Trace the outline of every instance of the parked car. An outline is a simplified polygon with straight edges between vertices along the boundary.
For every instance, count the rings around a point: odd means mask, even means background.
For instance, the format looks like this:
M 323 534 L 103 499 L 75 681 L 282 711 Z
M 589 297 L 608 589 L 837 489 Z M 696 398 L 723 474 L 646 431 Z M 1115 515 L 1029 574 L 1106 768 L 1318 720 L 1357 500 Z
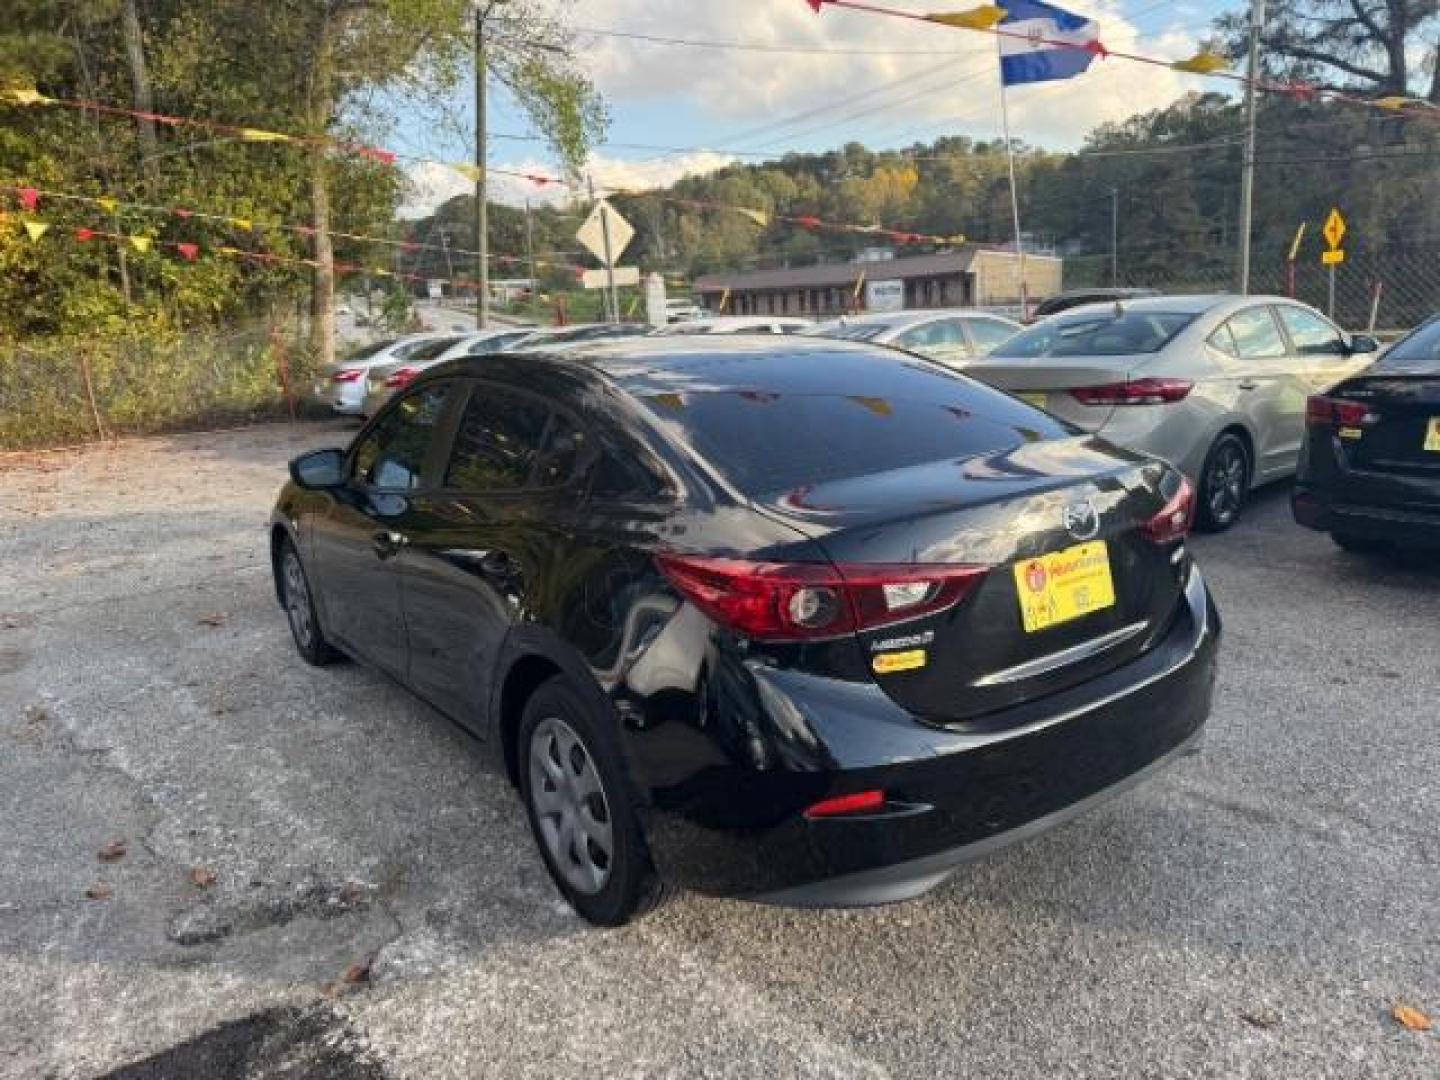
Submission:
M 643 336 L 652 332 L 648 325 L 639 323 L 585 323 L 540 329 L 532 332 L 530 336 L 508 346 L 507 351 L 529 351 L 541 348 L 550 349 L 563 346 L 571 346 L 604 339 Z
M 656 331 L 659 335 L 726 335 L 756 333 L 775 334 L 788 334 L 800 332 L 815 325 L 813 320 L 797 317 L 743 316 L 726 316 L 722 317 L 706 317 L 674 324 Z
M 933 363 L 875 346 L 822 339 L 645 337 L 544 354 L 512 353 L 442 365 L 424 373 L 364 428 L 348 449 L 319 450 L 296 459 L 271 521 L 275 586 L 300 655 L 316 665 L 347 653 L 379 667 L 476 734 L 491 759 L 518 789 L 544 862 L 563 896 L 590 922 L 618 925 L 662 899 L 668 886 L 791 905 L 873 905 L 921 895 L 967 860 L 1054 826 L 1195 748 L 1209 711 L 1220 622 L 1185 542 L 1193 490 L 1171 466 L 1077 432 L 1046 413 Z
M 423 350 L 434 347 L 442 341 L 448 345 L 459 339 L 453 334 L 423 333 L 383 340 L 364 347 L 340 361 L 322 368 L 313 385 L 313 395 L 317 402 L 343 415 L 363 416 L 367 377 L 371 368 L 411 359 Z
M 1074 308 L 1095 303 L 1125 301 L 1162 295 L 1159 290 L 1147 288 L 1094 287 L 1063 292 L 1040 301 L 1033 310 L 1032 321 L 1037 321 Z
M 1372 367 L 1308 401 L 1305 441 L 1291 504 L 1298 523 L 1328 532 L 1341 547 L 1358 552 L 1372 552 L 1395 546 L 1440 547 L 1440 316 L 1436 316 L 1391 347 Z
M 1234 525 L 1254 487 L 1294 474 L 1305 426 L 1305 398 L 1345 379 L 1368 364 L 1379 345 L 1370 337 L 1348 335 L 1312 308 L 1281 297 L 1169 296 L 1077 308 L 1035 324 L 1003 345 L 969 372 L 1109 441 L 1165 459 L 1180 468 L 1198 487 L 1198 525 L 1214 532 Z
M 665 311 L 667 323 L 676 323 L 706 317 L 707 312 L 692 300 L 681 298 L 673 298 L 665 300 Z
M 817 325 L 804 333 L 824 337 L 889 345 L 912 352 L 955 368 L 963 368 L 977 358 L 986 355 L 1023 328 L 1019 323 L 1001 316 L 973 311 L 972 310 L 918 310 L 850 316 Z
M 470 333 L 436 348 L 434 344 L 416 351 L 404 359 L 370 366 L 365 382 L 365 396 L 361 412 L 363 416 L 373 416 L 385 402 L 422 372 L 437 364 L 468 355 L 483 355 L 503 350 L 529 338 L 535 329 L 526 327 L 514 328 L 504 327 Z

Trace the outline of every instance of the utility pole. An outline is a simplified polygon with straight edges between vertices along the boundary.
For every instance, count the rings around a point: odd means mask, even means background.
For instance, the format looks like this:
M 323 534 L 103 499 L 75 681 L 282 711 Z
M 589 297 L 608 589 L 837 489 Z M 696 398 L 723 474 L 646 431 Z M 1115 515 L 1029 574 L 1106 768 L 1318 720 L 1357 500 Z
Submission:
M 532 302 L 538 297 L 538 279 L 534 256 L 531 203 L 528 197 L 525 202 L 525 240 L 527 267 L 531 283 L 530 289 Z
M 1253 226 L 1253 202 L 1256 155 L 1257 101 L 1256 82 L 1260 76 L 1261 39 L 1266 17 L 1265 0 L 1251 0 L 1247 78 L 1245 100 L 1246 134 L 1243 152 L 1239 233 L 1240 254 L 1238 292 L 1243 296 L 1250 293 L 1251 264 L 1251 245 Z
M 1118 267 L 1119 203 L 1119 187 L 1112 187 L 1110 194 L 1111 198 L 1112 219 L 1111 238 L 1111 280 L 1112 287 L 1117 287 L 1119 279 Z
M 489 317 L 488 239 L 487 104 L 486 96 L 488 69 L 485 41 L 485 20 L 492 4 L 487 2 L 483 7 L 477 3 L 475 15 L 475 78 L 476 110 L 475 163 L 477 170 L 476 178 L 477 280 L 479 284 L 477 297 L 476 324 L 479 329 L 487 328 Z

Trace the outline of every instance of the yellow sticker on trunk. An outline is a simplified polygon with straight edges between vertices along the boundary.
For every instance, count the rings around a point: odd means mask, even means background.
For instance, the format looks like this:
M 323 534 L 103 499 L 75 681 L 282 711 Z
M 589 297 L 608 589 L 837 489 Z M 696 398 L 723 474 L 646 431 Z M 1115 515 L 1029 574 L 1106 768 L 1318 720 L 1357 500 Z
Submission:
M 906 651 L 877 654 L 872 658 L 872 670 L 878 674 L 890 674 L 914 670 L 925 667 L 928 663 L 927 650 L 918 649 Z
M 1434 417 L 1429 420 L 1426 439 L 1424 445 L 1424 450 L 1432 452 L 1440 452 L 1440 417 Z
M 1098 540 L 1018 563 L 1014 567 L 1014 576 L 1025 630 L 1032 633 L 1114 606 L 1116 599 L 1107 544 Z

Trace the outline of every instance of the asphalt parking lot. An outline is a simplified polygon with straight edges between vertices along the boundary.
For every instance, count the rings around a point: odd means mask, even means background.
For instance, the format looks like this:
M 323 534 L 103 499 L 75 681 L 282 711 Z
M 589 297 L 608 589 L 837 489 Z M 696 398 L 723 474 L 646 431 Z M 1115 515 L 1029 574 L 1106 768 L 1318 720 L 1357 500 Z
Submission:
M 296 658 L 271 590 L 263 523 L 290 455 L 348 438 L 348 426 L 300 425 L 127 442 L 114 447 L 0 460 L 0 1076 L 22 1077 L 987 1077 L 1437 1077 L 1440 1035 L 1405 1029 L 1390 1014 L 1397 1002 L 1440 1016 L 1440 567 L 1354 558 L 1291 524 L 1284 488 L 1265 493 L 1235 532 L 1194 542 L 1226 620 L 1222 675 L 1205 753 L 1061 830 L 972 866 L 924 900 L 858 912 L 797 912 L 688 897 L 629 929 L 589 930 L 558 900 L 533 849 L 517 802 L 452 725 L 379 676 L 352 664 L 316 672 Z

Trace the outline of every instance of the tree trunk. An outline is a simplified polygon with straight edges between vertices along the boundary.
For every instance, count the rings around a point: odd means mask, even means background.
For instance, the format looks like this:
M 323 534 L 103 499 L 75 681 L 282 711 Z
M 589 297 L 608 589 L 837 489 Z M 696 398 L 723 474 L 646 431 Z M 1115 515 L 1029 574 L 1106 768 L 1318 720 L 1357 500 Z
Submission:
M 1435 54 L 1433 59 L 1434 69 L 1427 100 L 1433 104 L 1440 104 L 1440 37 L 1435 44 Z
M 124 0 L 121 13 L 121 25 L 125 51 L 130 72 L 134 105 L 137 110 L 147 113 L 154 113 L 154 101 L 146 61 L 142 26 L 138 9 L 138 0 Z M 144 156 L 148 159 L 157 152 L 156 127 L 154 121 L 146 118 L 137 118 L 137 126 Z
M 310 343 L 318 363 L 332 364 L 336 358 L 334 250 L 330 229 L 330 197 L 326 147 L 317 145 L 310 149 L 309 167 L 314 235 L 314 258 L 317 264 L 312 277 Z M 332 27 L 327 18 L 318 28 L 314 61 L 310 73 L 308 104 L 310 134 L 317 138 L 325 138 L 333 110 L 333 89 L 334 85 Z

